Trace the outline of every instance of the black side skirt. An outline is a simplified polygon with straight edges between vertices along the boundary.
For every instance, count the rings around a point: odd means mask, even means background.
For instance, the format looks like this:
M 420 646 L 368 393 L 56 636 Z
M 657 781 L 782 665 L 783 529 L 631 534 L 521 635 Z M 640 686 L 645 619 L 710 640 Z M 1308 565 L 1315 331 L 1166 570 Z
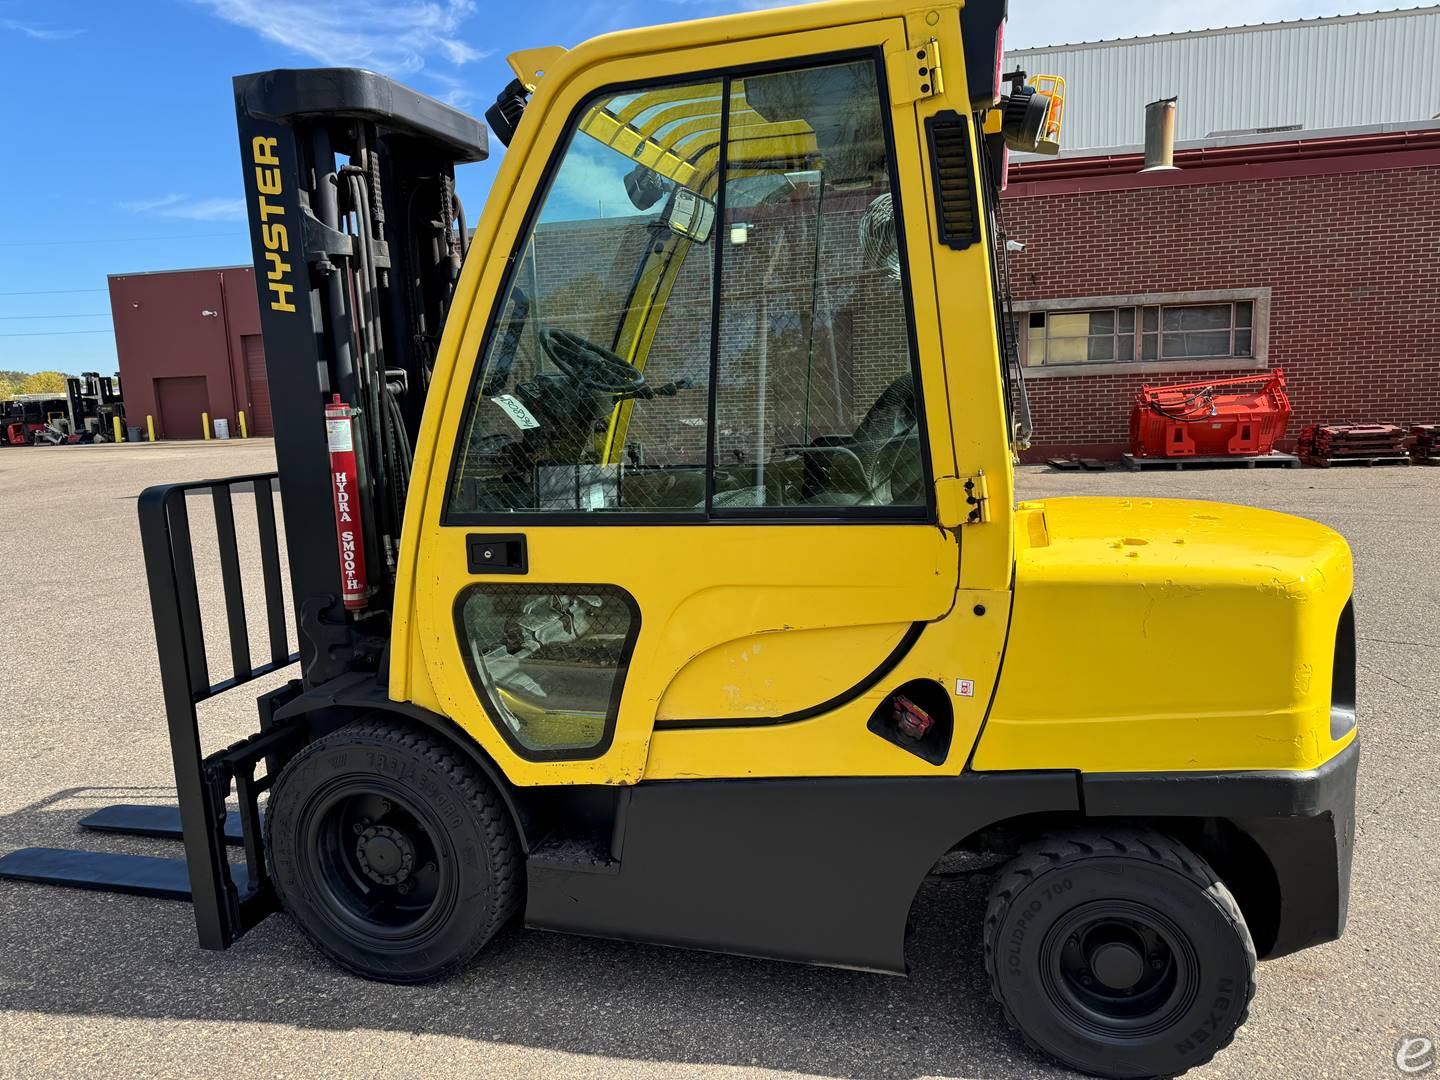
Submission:
M 634 788 L 625 809 L 617 858 L 571 860 L 535 852 L 529 858 L 526 924 L 531 927 L 898 974 L 905 974 L 904 939 L 911 903 L 927 872 L 958 840 L 994 822 L 1030 812 L 1079 810 L 1076 777 L 1072 772 L 972 774 L 934 778 L 650 782 Z

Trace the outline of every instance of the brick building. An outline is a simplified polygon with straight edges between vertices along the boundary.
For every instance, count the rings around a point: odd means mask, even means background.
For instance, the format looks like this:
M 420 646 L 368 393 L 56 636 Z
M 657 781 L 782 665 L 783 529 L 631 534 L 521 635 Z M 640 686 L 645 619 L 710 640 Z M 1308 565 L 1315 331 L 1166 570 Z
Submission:
M 1198 381 L 1277 367 L 1285 369 L 1294 414 L 1284 446 L 1292 445 L 1302 426 L 1317 421 L 1440 422 L 1440 311 L 1429 272 L 1440 256 L 1440 124 L 1421 123 L 1374 129 L 1203 140 L 1177 150 L 1178 171 L 1141 174 L 1141 155 L 1128 153 L 1029 161 L 1013 165 L 1002 207 L 1008 237 L 1026 245 L 1010 257 L 1019 336 L 1036 429 L 1032 459 L 1071 453 L 1111 457 L 1127 446 L 1130 403 L 1141 384 Z
M 194 439 L 202 437 L 202 415 L 227 422 L 231 435 L 240 434 L 239 413 L 244 410 L 250 435 L 272 435 L 270 404 L 253 267 L 242 266 L 110 275 L 109 290 L 119 365 L 129 422 L 143 429 L 148 415 L 154 419 L 157 437 L 164 439 Z

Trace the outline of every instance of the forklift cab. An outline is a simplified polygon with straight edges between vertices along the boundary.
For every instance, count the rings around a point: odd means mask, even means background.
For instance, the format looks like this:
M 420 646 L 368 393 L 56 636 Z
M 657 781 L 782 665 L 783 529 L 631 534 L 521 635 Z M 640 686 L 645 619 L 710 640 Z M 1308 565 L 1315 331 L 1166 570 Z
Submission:
M 536 513 L 547 510 L 699 515 L 713 508 L 914 508 L 927 500 L 914 387 L 912 337 L 900 269 L 891 190 L 891 163 L 873 62 L 858 61 L 736 80 L 727 110 L 720 81 L 606 95 L 588 108 L 567 143 L 558 147 L 551 187 L 540 202 L 485 356 L 480 359 L 451 505 L 457 513 Z M 720 343 L 713 431 L 710 392 L 712 342 Z M 715 228 L 721 167 L 729 168 L 719 230 Z M 707 464 L 712 433 L 716 436 L 717 467 Z M 766 105 L 768 120 L 749 103 L 754 97 Z
M 435 378 L 445 395 L 427 413 L 416 458 L 434 460 L 422 500 L 412 491 L 400 577 L 415 582 L 409 604 L 396 606 L 413 646 L 391 652 L 391 691 L 453 717 L 523 784 L 622 783 L 675 776 L 932 775 L 968 755 L 997 672 L 1010 580 L 1007 536 L 961 547 L 964 478 L 1007 504 L 1011 462 L 995 292 L 982 218 L 981 132 L 940 93 L 945 77 L 964 85 L 960 15 L 885 17 L 803 31 L 794 13 L 771 16 L 779 32 L 734 42 L 686 42 L 682 26 L 646 36 L 645 78 L 636 80 L 633 34 L 598 40 L 573 53 L 518 54 L 511 63 L 534 92 L 499 178 L 457 289 Z M 914 683 L 930 725 L 923 743 L 891 736 L 892 696 L 873 687 Z M 977 96 L 995 95 L 993 56 L 978 80 Z

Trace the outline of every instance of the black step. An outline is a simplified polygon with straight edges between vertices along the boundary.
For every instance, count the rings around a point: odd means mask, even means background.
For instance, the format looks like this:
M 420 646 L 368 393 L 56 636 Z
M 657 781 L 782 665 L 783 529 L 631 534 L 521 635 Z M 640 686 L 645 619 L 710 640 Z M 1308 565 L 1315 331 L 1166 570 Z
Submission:
M 57 848 L 26 848 L 0 856 L 0 879 L 34 882 L 101 891 L 117 892 L 157 898 L 189 901 L 192 897 L 185 860 Z M 243 894 L 248 888 L 248 875 L 244 865 L 229 864 L 232 879 Z
M 180 817 L 178 807 L 158 805 L 135 805 L 119 804 L 103 808 L 82 819 L 79 825 L 93 831 L 175 840 L 183 840 Z M 240 815 L 231 811 L 226 817 L 225 837 L 227 844 L 238 845 L 243 843 L 243 833 Z

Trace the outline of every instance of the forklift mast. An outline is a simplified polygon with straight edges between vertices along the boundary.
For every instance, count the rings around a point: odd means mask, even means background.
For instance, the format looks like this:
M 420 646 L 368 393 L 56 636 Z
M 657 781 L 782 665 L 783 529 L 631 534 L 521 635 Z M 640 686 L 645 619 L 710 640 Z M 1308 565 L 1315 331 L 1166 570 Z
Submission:
M 487 131 L 481 122 L 372 72 L 354 69 L 273 70 L 235 78 L 234 93 L 274 424 L 291 584 L 300 626 L 299 650 L 307 689 L 351 668 L 375 669 L 385 641 L 413 447 L 443 323 L 466 247 L 465 217 L 454 186 L 454 166 L 488 157 Z
M 348 671 L 383 701 L 375 676 L 388 639 L 395 559 L 414 444 L 438 341 L 465 249 L 464 216 L 454 192 L 454 166 L 487 156 L 487 132 L 479 122 L 371 72 L 351 69 L 282 70 L 237 77 L 234 87 L 274 424 L 278 471 L 148 488 L 139 499 L 139 518 L 179 807 L 116 805 L 89 815 L 81 824 L 94 831 L 184 840 L 185 859 L 43 848 L 22 849 L 0 859 L 0 876 L 192 901 L 200 946 L 222 950 L 280 906 L 264 853 L 261 801 L 292 756 L 337 721 L 335 717 L 300 715 L 297 699 Z M 207 753 L 202 745 L 197 705 L 297 663 L 303 675 L 257 697 L 260 731 L 228 747 Z M 200 598 L 201 567 L 220 572 L 229 663 L 208 648 Z M 190 505 L 208 501 L 216 541 L 209 556 L 193 544 Z M 243 580 L 239 536 L 252 528 L 259 548 L 259 589 Z M 259 594 L 263 639 L 253 651 L 246 591 Z M 287 561 L 299 645 L 294 650 L 281 566 Z M 273 495 L 279 485 L 288 554 L 283 556 Z M 233 847 L 243 848 L 243 862 L 228 861 Z

